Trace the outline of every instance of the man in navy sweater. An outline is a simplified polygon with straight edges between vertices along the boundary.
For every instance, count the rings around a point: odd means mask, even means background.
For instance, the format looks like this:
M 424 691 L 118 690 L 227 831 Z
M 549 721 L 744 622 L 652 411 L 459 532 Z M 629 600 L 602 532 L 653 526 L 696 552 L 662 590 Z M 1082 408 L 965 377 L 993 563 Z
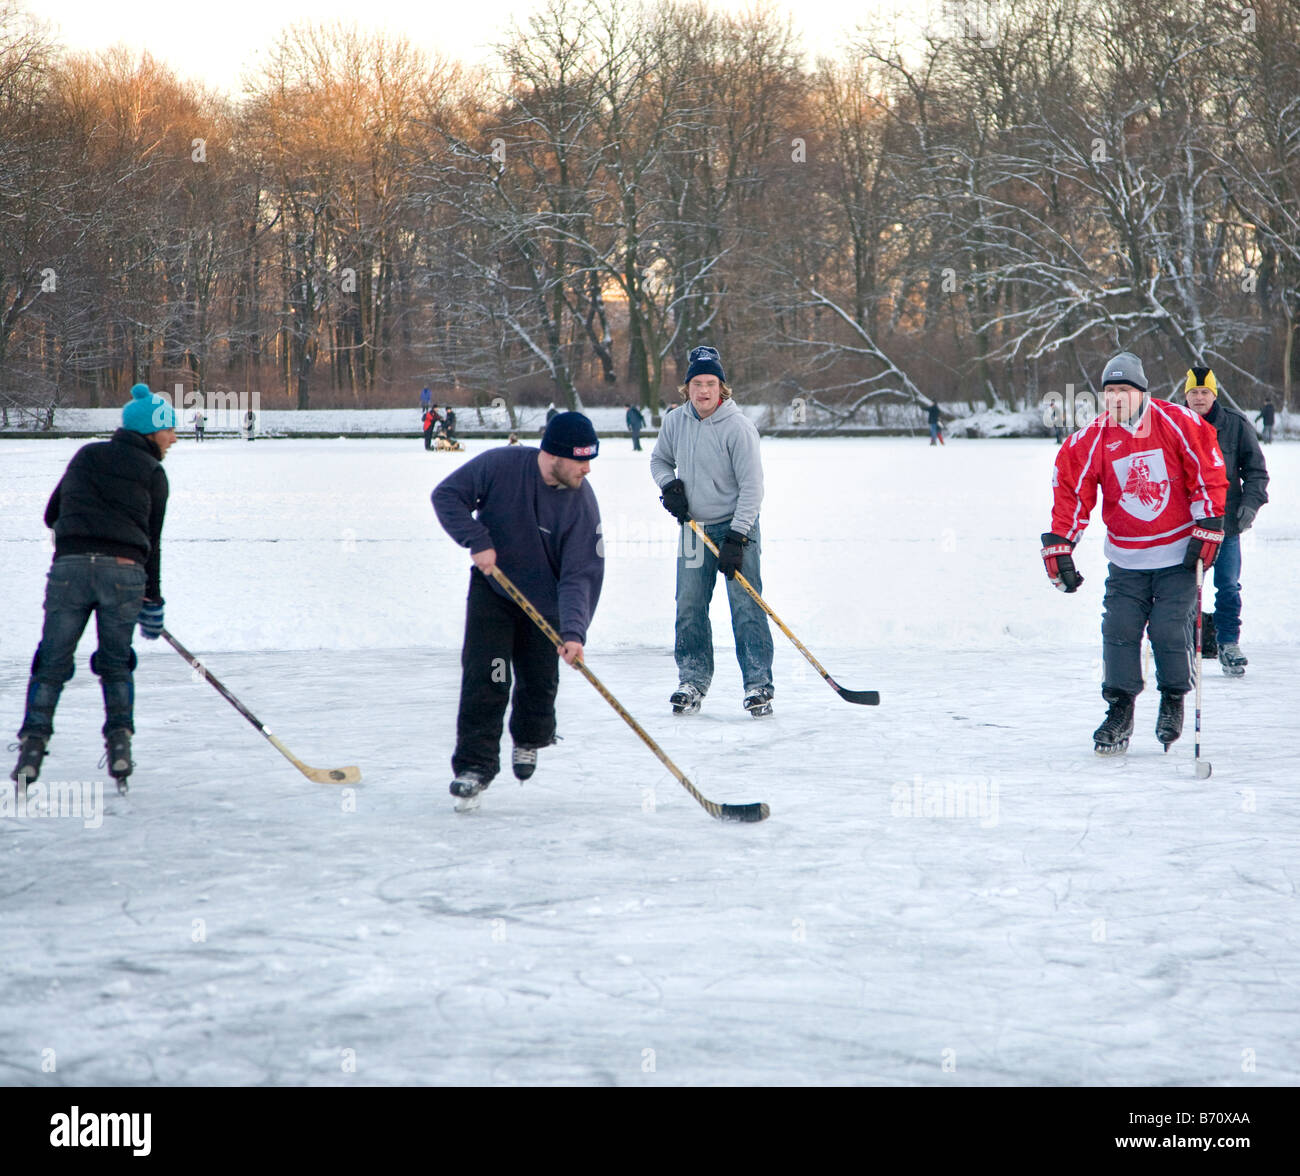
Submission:
M 571 666 L 580 658 L 601 589 L 604 569 L 599 510 L 594 493 L 585 480 L 599 446 L 592 422 L 577 412 L 557 414 L 546 426 L 540 449 L 516 445 L 492 449 L 469 461 L 439 484 L 431 496 L 440 523 L 458 544 L 469 549 L 475 567 L 471 571 L 462 659 L 462 680 L 451 790 L 466 809 L 499 772 L 499 747 L 507 702 L 511 703 L 512 768 L 517 779 L 528 779 L 535 770 L 538 749 L 554 743 L 556 722 L 554 705 L 558 684 L 558 656 Z M 497 565 L 561 635 L 563 644 L 556 649 L 489 573 Z

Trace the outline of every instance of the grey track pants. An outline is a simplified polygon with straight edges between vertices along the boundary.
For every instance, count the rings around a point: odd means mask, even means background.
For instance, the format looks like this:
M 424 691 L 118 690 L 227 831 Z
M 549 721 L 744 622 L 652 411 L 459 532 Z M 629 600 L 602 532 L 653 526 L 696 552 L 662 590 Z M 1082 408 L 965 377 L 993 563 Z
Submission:
M 1196 598 L 1195 572 L 1180 565 L 1152 570 L 1122 569 L 1111 562 L 1105 588 L 1102 626 L 1104 675 L 1103 687 L 1138 695 L 1143 690 L 1141 647 L 1144 630 L 1149 635 L 1154 653 L 1158 688 L 1186 693 L 1192 686 L 1193 623 Z

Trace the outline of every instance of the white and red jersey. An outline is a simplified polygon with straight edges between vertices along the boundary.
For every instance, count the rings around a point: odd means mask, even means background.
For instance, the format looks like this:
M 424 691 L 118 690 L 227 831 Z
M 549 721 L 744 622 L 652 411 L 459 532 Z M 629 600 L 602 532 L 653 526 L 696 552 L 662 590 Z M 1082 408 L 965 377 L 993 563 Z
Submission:
M 1194 520 L 1223 517 L 1227 482 L 1215 428 L 1189 408 L 1145 397 L 1141 409 L 1128 424 L 1115 424 L 1105 412 L 1070 437 L 1058 452 L 1053 475 L 1054 498 L 1051 531 L 1076 543 L 1087 526 L 1100 487 L 1102 499 L 1102 519 L 1108 531 L 1104 551 L 1108 559 L 1121 568 L 1146 570 L 1173 566 L 1182 562 Z

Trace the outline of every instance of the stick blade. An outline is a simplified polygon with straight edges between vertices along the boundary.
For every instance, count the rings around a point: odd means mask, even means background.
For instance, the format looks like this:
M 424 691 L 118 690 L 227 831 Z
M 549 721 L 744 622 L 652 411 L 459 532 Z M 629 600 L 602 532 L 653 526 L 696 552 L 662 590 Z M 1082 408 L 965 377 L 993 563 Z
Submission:
M 720 806 L 722 820 L 749 823 L 756 823 L 767 819 L 770 814 L 769 806 L 765 803 L 751 803 L 753 804 L 733 805 L 724 804 Z
M 327 769 L 314 768 L 303 765 L 299 768 L 305 776 L 315 782 L 325 784 L 348 785 L 360 782 L 361 776 L 358 766 L 348 766 L 343 768 Z
M 1196 776 L 1200 779 L 1206 779 L 1210 777 L 1212 773 L 1212 765 L 1206 761 L 1197 761 L 1196 766 Z
M 832 684 L 839 695 L 847 701 L 854 704 L 875 706 L 880 704 L 880 696 L 878 691 L 853 691 L 844 688 L 833 682 Z

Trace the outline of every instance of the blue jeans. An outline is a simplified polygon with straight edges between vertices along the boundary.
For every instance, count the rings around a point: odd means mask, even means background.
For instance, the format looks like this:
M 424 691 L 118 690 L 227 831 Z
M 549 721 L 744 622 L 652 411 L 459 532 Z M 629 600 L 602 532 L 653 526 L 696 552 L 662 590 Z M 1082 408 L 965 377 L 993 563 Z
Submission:
M 103 734 L 123 727 L 133 731 L 133 671 L 137 661 L 131 643 L 147 582 L 143 565 L 106 555 L 81 554 L 55 558 L 47 578 L 44 625 L 29 680 L 24 721 L 19 735 L 36 734 L 47 738 L 53 733 L 53 718 L 63 685 L 75 675 L 74 653 L 92 612 L 96 614 L 98 647 L 91 660 L 91 668 L 101 679 L 106 717 Z
M 1239 642 L 1241 605 L 1240 582 L 1241 561 L 1240 536 L 1234 535 L 1224 539 L 1211 570 L 1216 594 L 1214 612 L 1216 640 L 1220 645 Z
M 681 682 L 692 684 L 706 695 L 714 674 L 714 655 L 709 609 L 718 574 L 718 559 L 687 525 L 682 527 L 679 543 L 676 586 L 675 658 Z M 767 616 L 736 579 L 725 580 L 731 615 L 736 652 L 745 689 L 772 685 L 773 644 Z M 762 594 L 759 527 L 757 519 L 748 534 L 750 541 L 744 549 L 741 573 L 757 592 Z M 701 527 L 719 548 L 731 527 L 730 520 Z

